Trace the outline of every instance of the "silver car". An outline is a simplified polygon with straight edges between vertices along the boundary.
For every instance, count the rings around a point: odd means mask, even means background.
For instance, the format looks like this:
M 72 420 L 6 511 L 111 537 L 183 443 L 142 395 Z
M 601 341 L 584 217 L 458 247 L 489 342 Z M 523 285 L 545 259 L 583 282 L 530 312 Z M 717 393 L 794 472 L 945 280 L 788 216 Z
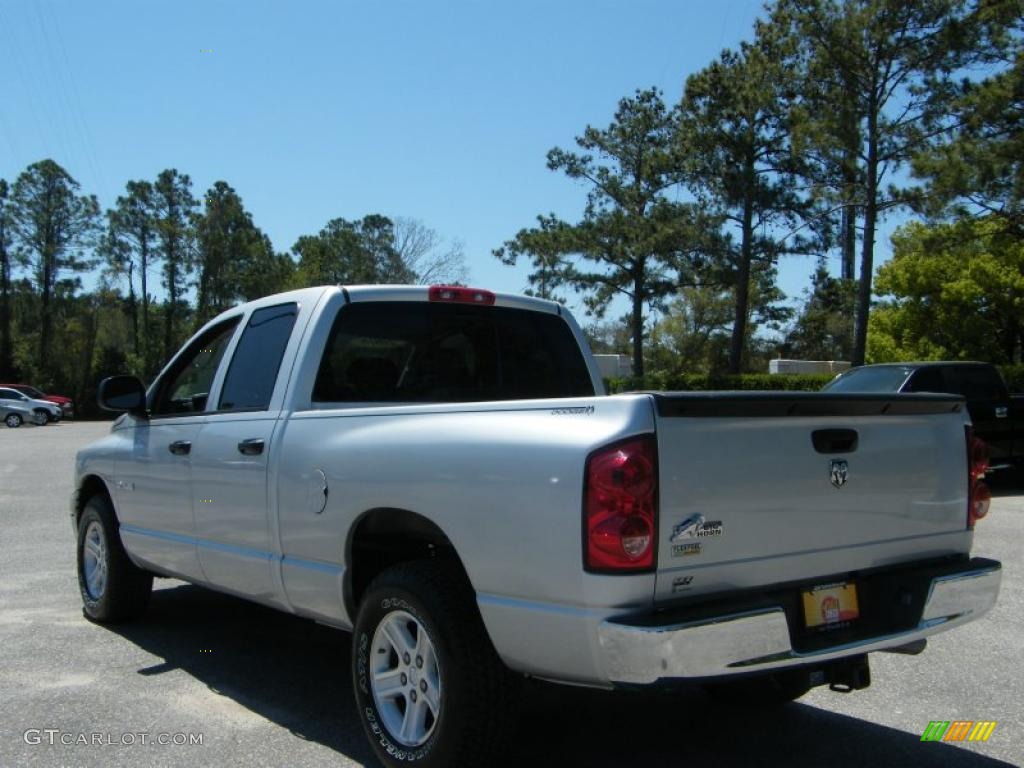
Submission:
M 35 415 L 30 407 L 21 403 L 7 399 L 0 399 L 0 419 L 10 428 L 17 428 L 26 420 L 32 421 L 35 417 Z
M 20 406 L 11 412 L 17 413 L 22 420 L 28 419 L 37 425 L 42 426 L 51 421 L 57 422 L 62 414 L 60 407 L 48 401 L 33 399 L 12 388 L 0 388 L 0 407 Z M 12 424 L 5 418 L 5 422 L 10 426 L 18 426 L 21 424 Z

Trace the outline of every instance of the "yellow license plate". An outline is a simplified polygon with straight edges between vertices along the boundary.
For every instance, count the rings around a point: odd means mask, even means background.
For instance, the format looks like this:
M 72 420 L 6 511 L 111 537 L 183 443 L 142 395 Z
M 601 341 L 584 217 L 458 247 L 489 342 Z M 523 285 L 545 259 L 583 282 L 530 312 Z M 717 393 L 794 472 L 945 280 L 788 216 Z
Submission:
M 855 583 L 839 583 L 815 587 L 802 592 L 805 623 L 808 628 L 820 627 L 854 620 L 860 617 Z

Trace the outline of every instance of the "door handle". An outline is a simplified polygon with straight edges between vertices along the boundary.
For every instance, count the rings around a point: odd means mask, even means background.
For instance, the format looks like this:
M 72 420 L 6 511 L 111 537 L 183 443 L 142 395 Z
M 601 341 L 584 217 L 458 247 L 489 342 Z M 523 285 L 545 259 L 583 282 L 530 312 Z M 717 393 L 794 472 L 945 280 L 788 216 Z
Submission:
M 1008 418 L 1008 407 L 1004 406 L 997 406 L 995 409 L 995 418 Z
M 858 433 L 852 429 L 821 429 L 812 432 L 812 444 L 817 452 L 829 454 L 836 453 L 850 453 L 856 450 L 858 442 Z
M 244 440 L 238 443 L 238 451 L 244 455 L 257 455 L 262 454 L 265 444 L 265 440 L 258 438 Z
M 169 450 L 172 454 L 181 456 L 189 454 L 191 449 L 191 442 L 182 440 L 173 442 L 168 446 Z

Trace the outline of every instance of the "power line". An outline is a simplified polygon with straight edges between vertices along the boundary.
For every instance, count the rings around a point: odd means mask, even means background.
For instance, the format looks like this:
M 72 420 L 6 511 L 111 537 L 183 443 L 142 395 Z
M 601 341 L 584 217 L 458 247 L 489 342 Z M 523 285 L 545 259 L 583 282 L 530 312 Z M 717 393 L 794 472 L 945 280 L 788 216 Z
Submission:
M 33 70 L 26 65 L 31 62 L 22 48 L 18 35 L 12 34 L 3 49 L 7 51 L 17 67 L 28 108 L 23 112 L 29 114 L 35 129 L 34 135 L 41 139 L 47 135 L 44 125 L 43 111 L 37 98 L 38 90 L 38 84 L 34 83 L 30 74 Z M 16 30 L 15 24 L 10 23 L 10 19 L 4 19 L 1 11 L 0 14 L 0 30 Z M 61 149 L 67 154 L 67 148 L 63 144 L 62 139 L 58 133 L 55 140 L 62 145 Z M 8 94 L 8 100 L 5 104 L 6 107 L 12 103 Z
M 97 156 L 91 132 L 84 116 L 84 111 L 79 97 L 80 91 L 75 77 L 74 70 L 71 66 L 67 54 L 67 48 L 64 42 L 60 27 L 55 18 L 50 17 L 54 19 L 51 23 L 57 38 L 59 48 L 64 64 L 64 71 L 66 72 L 71 85 L 71 101 L 83 136 L 87 159 L 94 176 L 102 188 L 106 189 L 106 181 L 103 175 L 101 168 L 96 161 Z

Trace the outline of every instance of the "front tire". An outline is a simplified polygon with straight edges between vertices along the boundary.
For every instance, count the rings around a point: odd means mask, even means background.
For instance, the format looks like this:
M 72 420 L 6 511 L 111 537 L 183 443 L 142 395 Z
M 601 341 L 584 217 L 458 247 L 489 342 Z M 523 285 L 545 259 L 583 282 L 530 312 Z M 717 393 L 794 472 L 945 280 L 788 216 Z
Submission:
M 23 422 L 23 419 L 20 414 L 14 413 L 10 413 L 5 418 L 5 423 L 8 428 L 17 428 L 21 426 Z
M 48 423 L 50 418 L 48 412 L 43 409 L 38 409 L 33 412 L 33 423 L 38 426 L 43 426 Z
M 110 622 L 134 618 L 142 614 L 148 605 L 152 589 L 153 575 L 138 568 L 129 558 L 120 539 L 118 523 L 108 500 L 103 496 L 97 495 L 87 500 L 78 524 L 77 570 L 85 617 L 93 621 Z
M 353 641 L 353 679 L 357 707 L 364 729 L 379 760 L 386 766 L 486 766 L 517 723 L 519 682 L 503 665 L 492 646 L 477 609 L 472 588 L 456 567 L 441 560 L 409 562 L 387 569 L 372 581 L 358 611 Z

